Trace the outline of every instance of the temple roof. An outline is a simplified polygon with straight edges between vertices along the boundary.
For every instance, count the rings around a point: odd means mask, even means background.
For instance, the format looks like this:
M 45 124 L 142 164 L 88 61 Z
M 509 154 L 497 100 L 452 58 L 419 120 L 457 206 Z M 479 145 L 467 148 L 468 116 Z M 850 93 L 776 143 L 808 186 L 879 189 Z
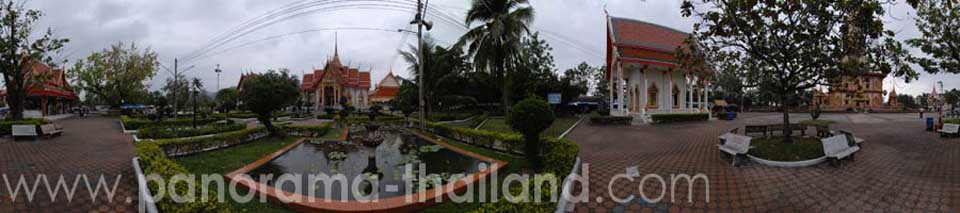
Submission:
M 682 45 L 685 39 L 691 36 L 690 34 L 682 31 L 660 25 L 637 20 L 615 17 L 610 17 L 613 37 L 615 45 L 622 46 L 626 46 L 642 48 L 670 53 L 675 53 L 678 47 Z

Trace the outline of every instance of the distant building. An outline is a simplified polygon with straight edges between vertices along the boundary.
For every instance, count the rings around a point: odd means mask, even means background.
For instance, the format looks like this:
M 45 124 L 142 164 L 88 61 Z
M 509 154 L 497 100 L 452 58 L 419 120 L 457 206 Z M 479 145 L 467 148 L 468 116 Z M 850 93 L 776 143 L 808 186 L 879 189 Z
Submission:
M 819 89 L 814 89 L 813 94 L 814 99 L 811 106 L 811 110 L 819 104 L 822 111 L 843 111 L 866 112 L 885 112 L 900 111 L 904 110 L 901 105 L 896 102 L 896 94 L 895 90 L 889 94 L 892 95 L 886 104 L 884 101 L 883 84 L 884 74 L 873 72 L 869 72 L 861 75 L 853 76 L 843 76 L 839 78 L 830 80 L 831 86 L 826 94 Z
M 64 71 L 60 69 L 56 69 L 42 63 L 30 63 L 25 66 L 27 70 L 25 78 L 27 84 L 26 89 L 26 97 L 24 105 L 24 115 L 27 117 L 36 117 L 54 115 L 68 113 L 70 105 L 79 101 L 78 97 L 68 83 Z M 6 88 L 0 92 L 0 94 L 6 101 L 7 93 Z
M 370 100 L 371 104 L 384 104 L 391 101 L 398 93 L 400 89 L 400 83 L 392 73 L 392 70 L 379 82 L 374 90 L 372 95 L 370 95 Z
M 642 21 L 608 16 L 607 37 L 607 65 L 606 76 L 608 80 L 611 115 L 634 116 L 640 121 L 647 122 L 650 114 L 707 112 L 709 92 L 709 70 L 691 70 L 681 69 L 679 60 L 675 57 L 677 50 L 683 46 L 685 40 L 691 37 L 689 33 Z
M 313 105 L 318 112 L 326 108 L 333 108 L 338 109 L 341 107 L 339 103 L 341 97 L 346 98 L 348 105 L 360 109 L 369 109 L 370 71 L 362 72 L 357 69 L 342 65 L 336 49 L 333 58 L 327 61 L 323 69 L 318 69 L 309 74 L 303 76 L 302 88 L 306 97 L 309 97 L 309 104 Z

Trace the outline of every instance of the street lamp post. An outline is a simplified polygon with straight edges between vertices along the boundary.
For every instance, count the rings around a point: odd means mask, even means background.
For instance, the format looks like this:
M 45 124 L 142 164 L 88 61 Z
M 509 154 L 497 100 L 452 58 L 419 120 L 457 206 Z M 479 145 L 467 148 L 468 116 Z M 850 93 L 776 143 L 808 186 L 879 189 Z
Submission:
M 423 81 L 425 62 L 423 52 L 423 40 L 422 36 L 423 32 L 423 27 L 426 26 L 428 32 L 432 27 L 432 23 L 425 21 L 424 16 L 426 11 L 425 9 L 427 5 L 423 3 L 423 0 L 417 0 L 417 14 L 411 24 L 417 24 L 418 50 L 417 48 L 419 62 L 418 71 L 418 87 L 419 119 L 419 126 L 420 130 L 425 131 L 426 129 L 426 125 L 424 91 L 424 87 L 425 83 Z

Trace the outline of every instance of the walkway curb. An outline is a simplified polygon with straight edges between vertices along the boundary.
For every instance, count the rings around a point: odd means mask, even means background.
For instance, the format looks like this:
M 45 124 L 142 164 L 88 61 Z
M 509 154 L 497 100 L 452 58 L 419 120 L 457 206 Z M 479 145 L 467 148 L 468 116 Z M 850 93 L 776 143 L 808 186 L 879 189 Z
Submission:
M 158 213 L 159 211 L 156 205 L 156 201 L 154 200 L 152 195 L 147 185 L 147 181 L 139 163 L 139 157 L 133 157 L 132 162 L 133 166 L 137 180 L 139 201 L 138 208 L 139 212 Z
M 572 193 L 573 187 L 573 181 L 574 177 L 580 175 L 580 171 L 581 161 L 580 157 L 578 156 L 575 161 L 574 167 L 571 170 L 569 174 L 565 177 L 562 185 L 561 196 L 560 200 L 558 200 L 557 205 L 555 212 L 560 213 L 573 212 L 575 209 L 575 205 L 571 202 L 570 193 Z M 558 137 L 560 139 L 564 138 L 568 134 L 574 129 L 579 126 L 580 123 L 586 119 L 586 117 L 581 117 L 578 121 Z

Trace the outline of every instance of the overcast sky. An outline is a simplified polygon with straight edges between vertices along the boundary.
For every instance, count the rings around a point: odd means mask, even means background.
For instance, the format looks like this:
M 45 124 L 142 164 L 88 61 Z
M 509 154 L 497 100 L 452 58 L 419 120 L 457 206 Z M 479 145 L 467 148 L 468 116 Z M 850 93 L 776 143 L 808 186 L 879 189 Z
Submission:
M 396 29 L 410 29 L 408 22 L 412 17 L 414 0 L 345 1 L 341 0 L 88 0 L 81 1 L 60 0 L 28 1 L 28 7 L 45 12 L 37 28 L 52 27 L 56 35 L 72 40 L 58 57 L 72 62 L 118 42 L 135 42 L 138 46 L 151 48 L 160 54 L 161 63 L 172 70 L 174 58 L 181 58 L 181 67 L 196 66 L 185 75 L 201 78 L 210 92 L 216 89 L 217 76 L 213 71 L 218 63 L 222 68 L 221 83 L 224 88 L 236 85 L 241 72 L 262 72 L 268 69 L 288 68 L 298 75 L 324 65 L 325 61 L 333 55 L 335 43 L 338 47 L 341 60 L 364 71 L 371 70 L 374 84 L 390 71 L 402 76 L 408 76 L 407 65 L 398 57 L 397 50 L 415 42 L 415 36 Z M 559 69 L 563 70 L 585 61 L 595 66 L 604 63 L 605 29 L 604 5 L 615 16 L 636 19 L 668 26 L 689 32 L 695 20 L 680 16 L 680 0 L 530 0 L 536 12 L 534 27 L 550 44 Z M 453 44 L 466 30 L 462 21 L 470 0 L 435 0 L 430 2 L 429 20 L 434 21 L 436 26 L 429 33 L 443 45 Z M 953 75 L 929 75 L 924 72 L 919 80 L 906 85 L 902 80 L 886 78 L 884 88 L 889 91 L 895 84 L 899 93 L 917 94 L 930 91 L 935 82 L 942 81 L 947 89 L 960 86 L 960 77 Z M 901 40 L 919 36 L 913 21 L 914 10 L 903 2 L 890 8 L 885 19 L 888 28 L 898 32 Z M 301 14 L 293 17 L 272 19 L 258 28 L 240 27 L 244 23 L 271 14 L 276 14 L 277 10 L 293 4 L 319 2 L 286 15 Z M 244 30 L 234 39 L 203 52 L 203 48 L 223 39 L 217 38 L 237 29 Z M 159 88 L 162 81 L 172 75 L 163 70 L 151 81 L 152 89 Z M 198 52 L 206 53 L 199 57 L 190 57 Z

